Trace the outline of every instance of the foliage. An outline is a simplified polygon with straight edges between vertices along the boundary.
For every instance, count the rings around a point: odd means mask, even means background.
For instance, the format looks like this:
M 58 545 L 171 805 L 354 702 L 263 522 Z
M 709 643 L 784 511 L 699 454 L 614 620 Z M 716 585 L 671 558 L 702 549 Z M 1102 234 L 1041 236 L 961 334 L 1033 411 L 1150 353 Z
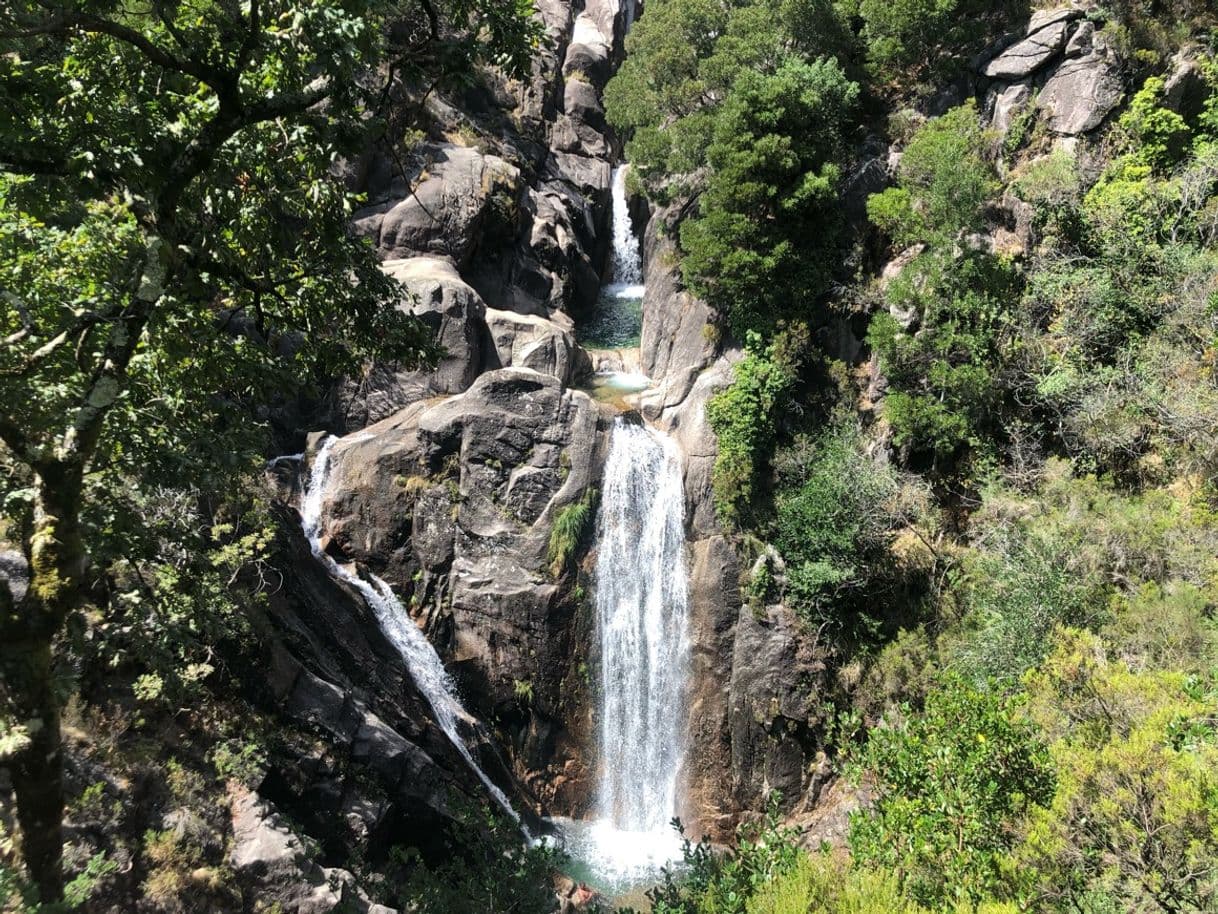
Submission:
M 462 826 L 445 835 L 446 852 L 444 859 L 428 864 L 416 848 L 393 847 L 383 873 L 380 893 L 386 904 L 424 914 L 464 914 L 475 911 L 491 914 L 550 914 L 557 911 L 558 903 L 550 881 L 561 854 L 548 844 L 525 844 L 516 823 L 487 807 L 458 802 L 454 806 Z
M 1213 686 L 1175 671 L 1133 671 L 1122 662 L 1108 660 L 1104 644 L 1092 635 L 1066 631 L 1052 657 L 1029 679 L 1030 711 L 1054 739 L 1051 752 L 1060 777 L 1053 803 L 1032 812 L 1014 860 L 1036 874 L 1035 893 L 1061 909 L 1087 898 L 1106 897 L 1122 910 L 1200 911 L 1211 909 L 1218 897 L 1218 785 L 1213 778 L 1218 755 Z
M 981 127 L 975 104 L 971 101 L 923 124 L 903 152 L 898 168 L 898 185 L 868 199 L 868 213 L 872 221 L 903 245 L 921 242 L 940 244 L 953 240 L 957 234 L 974 230 L 978 227 L 983 205 L 997 190 L 994 167 L 984 154 L 989 139 Z
M 1014 329 L 1008 303 L 1018 289 L 1018 276 L 1004 260 L 972 251 L 959 257 L 929 252 L 916 258 L 888 288 L 885 297 L 895 312 L 912 315 L 918 330 L 905 330 L 891 314 L 879 313 L 871 323 L 867 339 L 878 355 L 892 387 L 884 410 L 897 444 L 914 452 L 928 452 L 937 458 L 949 458 L 966 445 L 976 446 L 995 431 L 994 422 L 1003 394 L 1002 362 L 1012 357 Z
M 907 506 L 901 503 L 901 483 L 892 467 L 881 464 L 863 452 L 859 429 L 846 424 L 829 428 L 814 439 L 803 439 L 778 454 L 773 540 L 785 560 L 789 582 L 785 599 L 796 611 L 809 617 L 820 615 L 831 603 L 852 591 L 864 590 L 886 571 L 884 560 L 896 528 L 907 519 Z
M 778 406 L 794 387 L 802 359 L 802 349 L 806 342 L 806 329 L 792 326 L 763 348 L 761 337 L 755 333 L 749 335 L 746 356 L 734 367 L 732 384 L 709 400 L 706 409 L 707 418 L 717 437 L 718 449 L 712 479 L 716 508 L 721 521 L 730 526 L 740 523 L 756 494 L 766 455 L 773 447 L 777 432 Z
M 809 63 L 788 57 L 769 75 L 742 73 L 718 109 L 706 154 L 709 176 L 698 200 L 698 212 L 681 223 L 682 270 L 687 283 L 727 318 L 735 333 L 771 328 L 781 316 L 801 317 L 827 284 L 836 247 L 837 196 L 842 137 L 858 92 L 835 61 L 822 59 Z
M 705 840 L 695 845 L 688 841 L 684 842 L 684 866 L 678 871 L 666 870 L 664 883 L 648 892 L 654 914 L 747 914 L 750 899 L 777 877 L 790 871 L 802 856 L 796 844 L 797 830 L 782 825 L 779 810 L 780 797 L 773 792 L 767 799 L 767 812 L 759 821 L 740 825 L 733 848 L 725 854 L 716 854 Z
M 1053 794 L 1053 773 L 1048 751 L 1015 700 L 948 676 L 927 698 L 923 711 L 897 724 L 872 730 L 860 762 L 876 785 L 875 807 L 852 816 L 848 841 L 858 863 L 896 870 L 909 897 L 930 908 L 958 901 L 980 902 L 1010 890 L 1003 859 L 1012 842 L 1011 826 L 1028 809 L 1048 803 Z
M 592 528 L 598 494 L 596 488 L 587 488 L 578 502 L 573 502 L 560 509 L 554 519 L 548 544 L 547 559 L 550 564 L 551 574 L 557 577 L 565 569 L 585 543 Z
M 525 4 L 456 0 L 413 10 L 380 1 L 157 4 L 142 9 L 31 0 L 0 9 L 0 362 L 0 469 L 6 481 L 2 509 L 29 562 L 32 579 L 15 613 L 7 583 L 0 582 L 0 659 L 6 716 L 31 722 L 29 745 L 13 764 L 13 782 L 23 823 L 23 854 L 46 903 L 63 895 L 58 692 L 52 681 L 56 638 L 95 593 L 102 625 L 121 615 L 154 619 L 156 638 L 138 685 L 142 698 L 158 701 L 207 677 L 216 634 L 209 599 L 236 583 L 242 569 L 258 565 L 265 538 L 212 501 L 181 538 L 168 537 L 175 521 L 158 516 L 152 531 L 141 529 L 140 516 L 233 490 L 256 466 L 266 430 L 256 409 L 376 356 L 409 365 L 427 364 L 437 353 L 429 331 L 397 305 L 404 290 L 381 270 L 374 250 L 347 229 L 356 200 L 336 174 L 338 156 L 361 150 L 384 128 L 380 106 L 391 95 L 376 74 L 433 82 L 463 76 L 476 61 L 495 61 L 516 77 L 527 73 L 539 28 Z M 137 627 L 93 644 L 138 643 Z M 177 653 L 185 669 L 171 677 L 164 659 Z M 207 548 L 188 559 L 174 553 L 201 540 Z M 129 660 L 123 649 L 104 663 Z

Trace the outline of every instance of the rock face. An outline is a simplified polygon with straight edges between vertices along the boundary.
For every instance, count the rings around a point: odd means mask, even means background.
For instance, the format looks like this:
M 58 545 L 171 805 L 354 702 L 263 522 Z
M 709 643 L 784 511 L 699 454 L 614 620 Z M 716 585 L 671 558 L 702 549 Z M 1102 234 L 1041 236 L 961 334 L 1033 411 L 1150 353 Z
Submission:
M 1006 49 L 995 55 L 980 68 L 981 75 L 993 81 L 988 90 L 986 107 L 993 127 L 1004 133 L 1010 128 L 1014 113 L 1029 104 L 1034 96 L 1051 132 L 1064 137 L 1081 136 L 1099 128 L 1122 100 L 1125 90 L 1119 64 L 1104 32 L 1098 31 L 1092 21 L 1083 19 L 1083 10 L 1076 6 L 1036 12 L 1023 35 L 1013 38 Z
M 575 642 L 584 607 L 550 568 L 549 539 L 556 516 L 581 500 L 599 477 L 606 430 L 598 409 L 586 394 L 565 388 L 557 378 L 530 369 L 514 368 L 485 372 L 466 393 L 433 403 L 418 403 L 371 427 L 345 448 L 332 472 L 328 533 L 337 554 L 370 566 L 397 588 L 440 647 L 469 705 L 486 716 L 493 714 L 512 725 L 519 774 L 551 792 L 560 772 L 568 794 L 557 799 L 566 806 L 578 802 L 576 777 L 567 763 L 580 763 L 567 734 L 581 729 L 577 669 L 583 648 Z

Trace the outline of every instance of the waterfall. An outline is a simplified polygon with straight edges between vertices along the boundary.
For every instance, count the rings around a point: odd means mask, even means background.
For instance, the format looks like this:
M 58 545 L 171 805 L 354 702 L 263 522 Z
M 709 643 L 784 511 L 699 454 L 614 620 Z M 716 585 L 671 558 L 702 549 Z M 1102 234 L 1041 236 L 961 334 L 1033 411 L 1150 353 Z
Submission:
M 645 427 L 618 418 L 613 428 L 599 515 L 596 578 L 596 617 L 601 660 L 600 757 L 598 813 L 602 830 L 599 845 L 609 869 L 632 870 L 665 863 L 679 855 L 678 839 L 670 824 L 677 811 L 677 791 L 684 750 L 685 707 L 689 654 L 687 574 L 684 551 L 684 492 L 679 454 L 669 439 Z
M 613 223 L 612 249 L 613 261 L 613 274 L 610 288 L 617 297 L 641 298 L 643 294 L 643 275 L 639 241 L 634 232 L 626 191 L 626 181 L 627 165 L 619 164 L 613 169 L 612 180 L 611 207 Z
M 435 720 L 474 773 L 503 810 L 523 828 L 523 824 L 507 798 L 478 765 L 459 732 L 458 721 L 472 719 L 459 700 L 453 683 L 434 648 L 410 617 L 407 611 L 385 581 L 368 572 L 368 580 L 339 564 L 325 552 L 321 544 L 322 511 L 333 448 L 338 439 L 331 437 L 326 439 L 316 455 L 301 505 L 302 527 L 314 555 L 334 577 L 344 580 L 358 590 L 372 610 L 383 633 L 399 653 L 417 687 L 431 706 Z

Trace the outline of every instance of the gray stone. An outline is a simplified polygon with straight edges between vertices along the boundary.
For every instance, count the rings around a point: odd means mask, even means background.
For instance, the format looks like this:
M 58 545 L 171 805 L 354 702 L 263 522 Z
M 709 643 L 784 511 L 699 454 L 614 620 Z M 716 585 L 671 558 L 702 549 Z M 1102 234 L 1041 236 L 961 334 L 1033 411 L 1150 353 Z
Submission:
M 1026 34 L 1031 34 L 1037 31 L 1058 23 L 1074 21 L 1082 17 L 1085 13 L 1081 8 L 1073 6 L 1068 6 L 1044 10 L 1038 10 L 1031 15 Z
M 1058 21 L 1037 30 L 988 63 L 983 72 L 987 77 L 1005 79 L 1023 79 L 1034 73 L 1062 50 L 1066 43 L 1069 24 L 1065 21 Z
M 1058 135 L 1073 136 L 1084 134 L 1100 126 L 1111 112 L 1117 107 L 1124 95 L 1124 88 L 1118 67 L 1103 48 L 1098 48 L 1086 57 L 1066 60 L 1052 73 L 1038 97 L 1038 104 L 1049 113 L 1049 127 Z
M 1014 115 L 1023 108 L 1031 101 L 1032 93 L 1031 87 L 1025 83 L 1015 83 L 994 93 L 991 121 L 992 127 L 1004 134 L 1008 131 Z
M 1081 22 L 1071 37 L 1064 52 L 1066 57 L 1077 57 L 1090 53 L 1094 45 L 1094 39 L 1096 31 L 1094 23 L 1090 21 Z
M 0 578 L 3 578 L 15 603 L 23 599 L 28 588 L 29 582 L 29 568 L 24 556 L 20 551 L 9 549 L 0 550 Z
M 353 876 L 345 870 L 324 868 L 311 859 L 300 840 L 280 814 L 267 802 L 245 788 L 233 787 L 230 793 L 232 822 L 232 843 L 229 853 L 229 861 L 240 883 L 249 889 L 258 900 L 265 903 L 276 902 L 284 914 L 330 914 L 340 909 L 364 913 L 370 910 L 369 900 L 355 888 Z
M 416 254 L 434 254 L 450 257 L 459 265 L 463 264 L 478 246 L 483 231 L 491 221 L 511 219 L 511 211 L 518 206 L 522 186 L 520 171 L 498 156 L 485 154 L 472 147 L 445 145 L 432 148 L 428 154 L 429 165 L 412 192 L 399 201 L 390 201 L 356 213 L 353 223 L 357 232 L 372 237 L 385 259 L 409 257 Z

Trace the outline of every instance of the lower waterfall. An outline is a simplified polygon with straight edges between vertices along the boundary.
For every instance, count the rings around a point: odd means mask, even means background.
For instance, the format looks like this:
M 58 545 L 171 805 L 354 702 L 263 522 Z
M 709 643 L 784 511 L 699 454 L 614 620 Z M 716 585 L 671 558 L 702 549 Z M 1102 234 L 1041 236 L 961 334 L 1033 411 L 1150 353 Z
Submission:
M 599 759 L 596 822 L 591 826 L 589 851 L 598 857 L 598 866 L 612 878 L 643 878 L 680 856 L 680 840 L 670 823 L 677 813 L 678 790 L 685 751 L 686 696 L 690 648 L 684 526 L 684 492 L 680 457 L 671 439 L 635 423 L 618 418 L 613 428 L 598 523 L 595 609 L 600 658 Z
M 338 563 L 325 552 L 321 544 L 322 512 L 333 447 L 340 440 L 331 436 L 325 440 L 315 457 L 301 505 L 302 527 L 314 555 L 334 577 L 342 579 L 358 590 L 372 610 L 383 633 L 399 653 L 417 687 L 430 705 L 437 723 L 474 773 L 501 808 L 523 828 L 523 824 L 506 796 L 481 769 L 459 732 L 458 720 L 471 718 L 457 696 L 454 685 L 434 647 L 414 623 L 387 583 L 369 572 L 367 580 Z

